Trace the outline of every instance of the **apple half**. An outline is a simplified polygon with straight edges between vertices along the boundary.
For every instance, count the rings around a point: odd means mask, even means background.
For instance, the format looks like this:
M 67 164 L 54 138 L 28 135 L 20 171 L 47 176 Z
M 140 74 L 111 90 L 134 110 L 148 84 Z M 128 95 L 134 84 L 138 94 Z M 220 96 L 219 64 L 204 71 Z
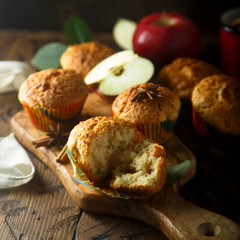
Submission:
M 87 85 L 92 85 L 98 83 L 98 88 L 99 92 L 105 95 L 110 96 L 116 96 L 125 90 L 135 85 L 145 83 L 149 81 L 152 77 L 154 73 L 154 66 L 151 61 L 136 54 L 131 50 L 125 50 L 118 52 L 105 59 L 95 66 L 86 76 L 84 80 Z
M 118 46 L 123 49 L 126 50 L 133 50 L 133 36 L 135 31 L 137 27 L 137 23 L 131 20 L 126 19 L 122 18 L 119 18 L 116 22 L 113 27 L 113 38 Z

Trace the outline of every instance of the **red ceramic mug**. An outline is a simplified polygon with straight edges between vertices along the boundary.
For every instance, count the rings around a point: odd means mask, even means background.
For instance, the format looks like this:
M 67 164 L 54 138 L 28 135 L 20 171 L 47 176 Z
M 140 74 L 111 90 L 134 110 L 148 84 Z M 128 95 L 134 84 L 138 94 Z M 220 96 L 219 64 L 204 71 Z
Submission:
M 238 8 L 230 9 L 222 14 L 220 20 L 221 20 L 220 37 L 220 41 L 221 61 L 222 69 L 225 73 L 236 77 L 240 79 L 240 7 Z

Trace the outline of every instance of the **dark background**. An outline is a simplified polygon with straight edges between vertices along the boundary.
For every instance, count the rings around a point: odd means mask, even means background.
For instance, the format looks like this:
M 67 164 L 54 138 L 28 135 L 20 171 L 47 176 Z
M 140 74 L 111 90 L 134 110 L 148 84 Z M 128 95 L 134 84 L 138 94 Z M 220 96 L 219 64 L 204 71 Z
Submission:
M 0 28 L 16 28 L 36 30 L 45 29 L 57 30 L 62 29 L 64 23 L 71 14 L 84 19 L 90 26 L 93 31 L 99 31 L 110 32 L 114 24 L 118 17 L 121 17 L 138 21 L 144 16 L 153 12 L 166 10 L 167 11 L 175 11 L 183 14 L 189 17 L 197 23 L 200 29 L 203 34 L 217 34 L 219 26 L 219 17 L 224 11 L 234 7 L 240 7 L 240 0 L 224 0 L 226 1 L 204 0 L 200 1 L 194 0 L 114 0 L 60 0 L 0 0 Z

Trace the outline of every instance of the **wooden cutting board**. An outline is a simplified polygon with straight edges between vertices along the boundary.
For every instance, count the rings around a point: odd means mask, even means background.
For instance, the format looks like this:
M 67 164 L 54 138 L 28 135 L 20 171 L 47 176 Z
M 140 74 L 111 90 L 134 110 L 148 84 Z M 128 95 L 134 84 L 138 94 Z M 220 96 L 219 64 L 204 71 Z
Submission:
M 192 162 L 186 175 L 177 183 L 170 187 L 164 187 L 160 192 L 148 199 L 142 199 L 138 200 L 132 199 L 121 199 L 113 198 L 85 186 L 77 182 L 73 177 L 73 170 L 69 160 L 61 164 L 56 162 L 56 158 L 60 150 L 55 147 L 48 149 L 44 147 L 35 148 L 31 142 L 42 137 L 46 134 L 35 128 L 29 120 L 25 112 L 20 110 L 11 120 L 11 124 L 12 130 L 21 143 L 32 152 L 52 170 L 60 180 L 74 201 L 80 208 L 90 212 L 137 219 L 153 226 L 160 230 L 170 239 L 188 239 L 199 240 L 210 239 L 225 240 L 227 239 L 236 240 L 240 239 L 240 226 L 234 222 L 222 216 L 198 207 L 180 197 L 178 193 L 178 189 L 195 175 L 196 167 L 196 159 L 192 153 L 175 135 L 169 140 L 165 146 L 167 154 L 167 164 L 172 165 L 188 159 Z M 110 102 L 104 100 L 94 93 L 91 92 L 84 106 L 82 114 L 84 119 L 92 116 L 105 115 L 111 115 L 110 110 Z

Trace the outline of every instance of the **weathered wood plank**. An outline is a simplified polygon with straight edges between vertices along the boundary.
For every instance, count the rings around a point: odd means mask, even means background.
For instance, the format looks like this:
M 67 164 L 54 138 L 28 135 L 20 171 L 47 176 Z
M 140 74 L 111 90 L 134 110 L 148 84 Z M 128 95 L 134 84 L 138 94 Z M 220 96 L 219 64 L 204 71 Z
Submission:
M 33 179 L 27 184 L 12 189 L 4 190 L 0 190 L 0 233 L 1 239 L 73 239 L 74 232 L 77 225 L 81 210 L 77 207 L 65 190 L 62 184 L 46 166 L 33 155 L 29 153 L 32 161 L 36 169 L 36 172 Z
M 0 29 L 0 60 L 13 60 L 24 61 L 30 63 L 30 61 L 40 47 L 47 43 L 54 42 L 60 42 L 65 44 L 69 44 L 68 43 L 62 31 L 35 31 L 21 30 L 23 31 L 13 29 L 9 30 Z M 105 33 L 93 33 L 92 40 L 98 41 L 111 47 L 114 49 L 118 49 L 117 45 L 114 43 L 113 38 L 111 34 Z
M 154 228 L 141 222 L 130 220 L 123 218 L 116 218 L 108 216 L 93 214 L 85 212 L 84 211 L 83 216 L 79 222 L 76 234 L 77 239 L 107 239 L 111 240 L 116 239 L 121 239 L 125 240 L 130 239 L 140 239 L 161 240 L 167 240 L 166 236 L 161 233 Z
M 16 113 L 22 109 L 22 107 L 17 98 L 17 92 L 12 92 L 10 93 L 0 94 L 0 137 L 3 137 L 8 135 L 11 131 L 10 124 L 9 125 L 10 120 Z

